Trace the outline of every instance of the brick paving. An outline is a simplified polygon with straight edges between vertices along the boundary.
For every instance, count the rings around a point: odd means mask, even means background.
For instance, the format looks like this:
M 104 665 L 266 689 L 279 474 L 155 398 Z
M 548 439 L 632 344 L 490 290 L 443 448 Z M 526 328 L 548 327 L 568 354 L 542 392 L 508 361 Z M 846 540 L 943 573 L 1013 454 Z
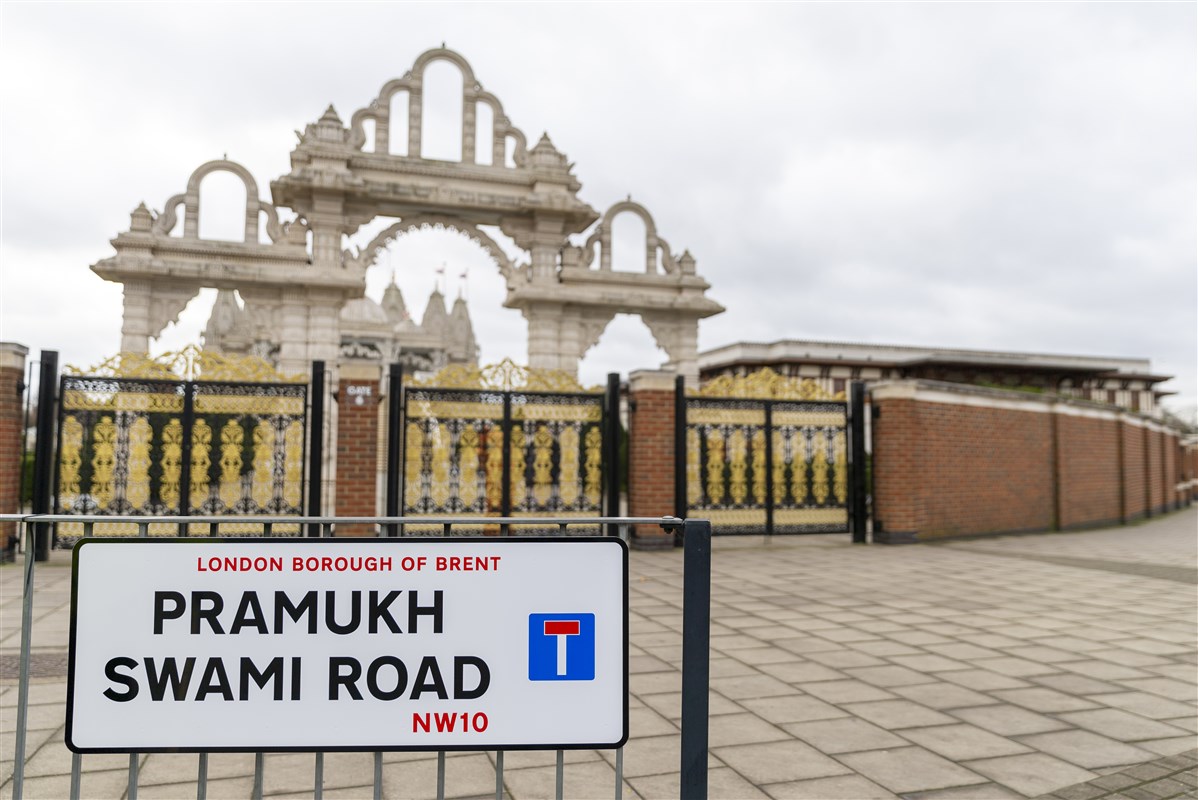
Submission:
M 1095 780 L 1060 789 L 1042 796 L 1036 800 L 1171 800 L 1175 798 L 1190 798 L 1198 796 L 1198 749 L 1138 765 L 1128 769 L 1111 773 Z
M 1192 766 L 1168 760 L 1198 747 L 1198 597 L 1182 571 L 1198 566 L 1198 509 L 1123 528 L 897 547 L 852 547 L 845 536 L 718 540 L 713 556 L 709 781 L 711 798 L 904 798 L 908 800 L 1044 797 L 1073 800 L 1120 796 L 1141 800 L 1197 795 Z M 634 553 L 631 562 L 630 741 L 624 751 L 624 798 L 678 797 L 682 561 L 680 552 Z M 66 646 L 69 569 L 59 560 L 37 571 L 35 646 L 46 675 L 32 681 L 26 797 L 65 797 L 71 758 L 63 746 L 64 680 L 50 673 Z M 140 756 L 139 798 L 195 797 L 196 756 L 157 754 Z M 566 754 L 565 797 L 613 797 L 615 752 L 571 751 Z M 554 753 L 506 753 L 504 780 L 507 796 L 520 799 L 554 796 Z M 384 755 L 384 798 L 435 796 L 435 760 L 421 754 Z M 494 753 L 460 753 L 447 757 L 446 797 L 494 797 Z M 325 760 L 325 797 L 370 797 L 373 766 L 370 754 L 329 754 Z M 281 797 L 311 795 L 311 755 L 273 754 L 265 757 L 264 794 Z M 211 755 L 207 797 L 249 797 L 253 785 L 253 755 Z M 84 797 L 124 797 L 127 756 L 84 757 Z M 0 568 L 0 659 L 15 655 L 18 641 L 20 570 Z M 0 795 L 10 797 L 16 682 L 0 678 Z M 1171 567 L 1155 575 L 1143 569 L 1114 569 L 1120 564 Z

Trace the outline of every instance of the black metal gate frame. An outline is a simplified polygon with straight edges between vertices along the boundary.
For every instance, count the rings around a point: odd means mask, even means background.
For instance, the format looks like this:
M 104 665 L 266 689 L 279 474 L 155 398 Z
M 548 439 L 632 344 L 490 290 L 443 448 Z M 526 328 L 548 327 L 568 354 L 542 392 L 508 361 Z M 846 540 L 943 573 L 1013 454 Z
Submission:
M 620 468 L 618 455 L 619 447 L 619 399 L 620 383 L 618 374 L 609 374 L 605 395 L 576 392 L 505 390 L 484 388 L 470 389 L 427 387 L 407 387 L 403 385 L 401 365 L 393 364 L 389 372 L 386 507 L 388 514 L 399 514 L 404 509 L 407 475 L 404 460 L 407 456 L 407 421 L 411 419 L 408 412 L 412 393 L 470 396 L 499 399 L 500 416 L 497 421 L 502 432 L 502 459 L 500 516 L 507 517 L 513 513 L 511 490 L 512 432 L 519 420 L 513 420 L 512 409 L 514 397 L 575 399 L 596 405 L 600 408 L 601 454 L 601 468 L 600 509 L 609 517 L 617 516 L 619 511 Z M 617 526 L 609 525 L 608 535 L 618 535 Z M 486 516 L 479 515 L 478 520 L 488 520 Z
M 820 405 L 838 405 L 844 408 L 848 438 L 847 457 L 848 461 L 847 530 L 851 532 L 853 543 L 865 543 L 867 539 L 867 488 L 865 434 L 865 387 L 863 382 L 852 382 L 849 401 L 816 401 Z M 675 421 L 675 514 L 683 519 L 691 512 L 686 471 L 687 459 L 688 402 L 685 392 L 685 380 L 680 376 L 676 378 L 674 415 Z M 773 410 L 775 405 L 803 405 L 806 401 L 744 398 L 728 398 L 733 402 L 757 405 L 762 409 L 763 415 L 765 475 L 764 535 L 776 535 L 775 516 L 773 429 Z M 845 527 L 832 530 L 798 531 L 799 534 L 845 532 Z M 746 532 L 715 531 L 716 535 L 738 535 Z M 720 402 L 715 398 L 702 398 L 706 402 Z
M 160 379 L 119 378 L 61 375 L 58 384 L 55 448 L 56 455 L 53 464 L 53 508 L 57 513 L 66 514 L 59 502 L 61 476 L 60 471 L 64 417 L 67 411 L 65 400 L 67 391 L 78 383 L 77 391 L 86 391 L 85 383 L 108 384 L 116 386 L 118 392 L 122 386 L 136 386 L 157 389 L 160 394 L 181 394 L 182 404 L 180 419 L 182 432 L 180 464 L 178 514 L 183 517 L 191 513 L 191 477 L 193 442 L 192 437 L 196 421 L 195 402 L 197 394 L 213 394 L 212 389 L 218 387 L 237 389 L 289 390 L 277 396 L 292 396 L 300 398 L 300 408 L 307 410 L 308 384 L 244 382 L 223 380 L 201 381 Z M 305 427 L 300 458 L 301 466 L 307 462 L 307 413 L 300 417 Z M 300 475 L 299 485 L 300 496 L 296 506 L 302 512 L 307 483 Z

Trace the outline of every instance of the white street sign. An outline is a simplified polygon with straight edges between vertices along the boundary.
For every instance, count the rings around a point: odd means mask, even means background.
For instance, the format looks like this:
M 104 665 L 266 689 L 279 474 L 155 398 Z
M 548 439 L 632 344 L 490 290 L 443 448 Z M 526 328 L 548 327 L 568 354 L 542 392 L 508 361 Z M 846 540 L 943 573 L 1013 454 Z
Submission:
M 619 747 L 627 737 L 627 547 L 617 538 L 491 539 L 280 539 L 84 540 L 75 547 L 66 743 L 75 752 L 188 751 L 587 748 Z

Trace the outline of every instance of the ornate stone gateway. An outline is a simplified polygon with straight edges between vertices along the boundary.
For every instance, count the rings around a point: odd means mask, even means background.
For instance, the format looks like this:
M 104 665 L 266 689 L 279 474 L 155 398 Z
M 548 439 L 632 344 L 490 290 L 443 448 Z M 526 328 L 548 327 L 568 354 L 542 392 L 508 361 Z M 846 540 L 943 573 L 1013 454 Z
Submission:
M 306 384 L 284 381 L 260 359 L 228 360 L 192 349 L 153 360 L 134 357 L 115 358 L 83 375 L 63 375 L 60 388 L 56 513 L 120 515 L 299 515 L 303 511 Z M 83 533 L 81 525 L 65 524 L 58 527 L 58 545 L 68 546 Z M 175 526 L 152 526 L 154 533 L 175 534 Z M 288 533 L 287 526 L 279 526 L 275 533 Z
M 507 282 L 506 306 L 520 310 L 528 322 L 530 367 L 573 371 L 616 313 L 640 314 L 677 372 L 696 380 L 697 321 L 723 309 L 704 295 L 709 285 L 697 275 L 690 253 L 673 254 L 646 209 L 630 200 L 618 203 L 601 216 L 576 195 L 582 187 L 566 158 L 545 135 L 529 150 L 523 133 L 509 122 L 498 99 L 482 87 L 464 57 L 440 47 L 421 54 L 404 77 L 386 82 L 370 105 L 353 113 L 347 126 L 331 107 L 304 130 L 291 154 L 291 171 L 270 183 L 273 203 L 260 200 L 257 184 L 246 168 L 227 160 L 210 161 L 192 172 L 184 191 L 168 199 L 161 214 L 140 205 L 132 214 L 131 228 L 112 240 L 117 253 L 91 267 L 100 277 L 124 284 L 122 351 L 141 353 L 202 287 L 237 290 L 244 302 L 252 348 L 287 373 L 303 373 L 312 359 L 336 364 L 340 345 L 339 312 L 346 301 L 364 295 L 365 273 L 392 239 L 429 226 L 466 234 L 488 253 Z M 431 160 L 421 154 L 425 70 L 438 60 L 455 64 L 463 77 L 461 156 L 457 161 Z M 247 189 L 244 241 L 212 242 L 199 237 L 200 181 L 214 171 L 232 172 Z M 612 270 L 611 229 L 613 217 L 623 211 L 641 216 L 646 227 L 644 272 L 620 272 Z M 344 250 L 341 241 L 378 216 L 397 219 L 360 252 Z M 405 154 L 392 153 L 393 132 L 402 121 L 391 117 L 392 99 L 407 96 Z M 496 227 L 527 256 L 512 260 L 483 227 Z M 490 107 L 492 129 L 478 132 L 478 106 Z M 569 238 L 594 227 L 581 248 Z M 296 218 L 281 222 L 278 208 L 291 208 Z M 182 206 L 182 231 L 174 230 Z
M 598 390 L 587 391 L 560 372 L 525 370 L 508 361 L 482 370 L 450 368 L 426 382 L 432 385 L 409 387 L 405 390 L 402 481 L 403 516 L 445 516 L 598 517 L 604 513 L 604 486 L 609 482 L 606 436 L 610 436 L 615 414 L 607 414 L 605 398 Z

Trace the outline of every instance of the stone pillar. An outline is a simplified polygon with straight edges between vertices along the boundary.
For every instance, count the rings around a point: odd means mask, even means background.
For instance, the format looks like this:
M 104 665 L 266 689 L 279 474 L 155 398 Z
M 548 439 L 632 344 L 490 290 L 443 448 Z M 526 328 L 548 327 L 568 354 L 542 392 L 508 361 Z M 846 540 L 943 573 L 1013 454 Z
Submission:
M 152 286 L 147 281 L 128 281 L 123 284 L 123 315 L 120 351 L 147 354 L 149 349 Z
M 283 290 L 281 298 L 281 305 L 279 309 L 280 327 L 277 333 L 279 345 L 278 366 L 279 371 L 288 374 L 306 374 L 310 368 L 310 358 L 307 345 L 308 333 L 307 297 L 301 288 Z M 333 363 L 329 359 L 325 363 Z
M 9 342 L 0 342 L 0 514 L 19 513 L 22 440 L 24 433 L 22 406 L 25 364 L 28 348 L 20 344 Z M 0 523 L 0 562 L 14 561 L 16 541 L 16 523 Z
M 528 349 L 529 367 L 535 369 L 559 369 L 561 365 L 559 336 L 560 330 L 558 309 L 532 305 L 524 308 L 523 311 L 528 323 Z
M 537 236 L 532 242 L 528 249 L 531 257 L 531 277 L 534 282 L 551 282 L 557 279 L 557 264 L 558 254 L 564 244 L 563 237 L 559 234 L 555 233 L 548 236 Z
M 379 442 L 379 406 L 381 371 L 376 363 L 349 363 L 340 365 L 337 387 L 336 462 L 337 477 L 335 492 L 335 507 L 337 516 L 375 516 L 379 514 L 377 491 L 377 457 Z M 342 525 L 337 528 L 337 536 L 374 536 L 374 525 Z
M 675 469 L 682 467 L 674 463 L 674 426 L 675 376 L 673 372 L 644 370 L 631 372 L 629 400 L 630 417 L 629 432 L 629 515 L 651 517 L 672 516 L 675 512 L 674 481 Z M 656 525 L 637 525 L 633 533 L 632 546 L 638 549 L 660 549 L 673 547 L 673 535 Z

